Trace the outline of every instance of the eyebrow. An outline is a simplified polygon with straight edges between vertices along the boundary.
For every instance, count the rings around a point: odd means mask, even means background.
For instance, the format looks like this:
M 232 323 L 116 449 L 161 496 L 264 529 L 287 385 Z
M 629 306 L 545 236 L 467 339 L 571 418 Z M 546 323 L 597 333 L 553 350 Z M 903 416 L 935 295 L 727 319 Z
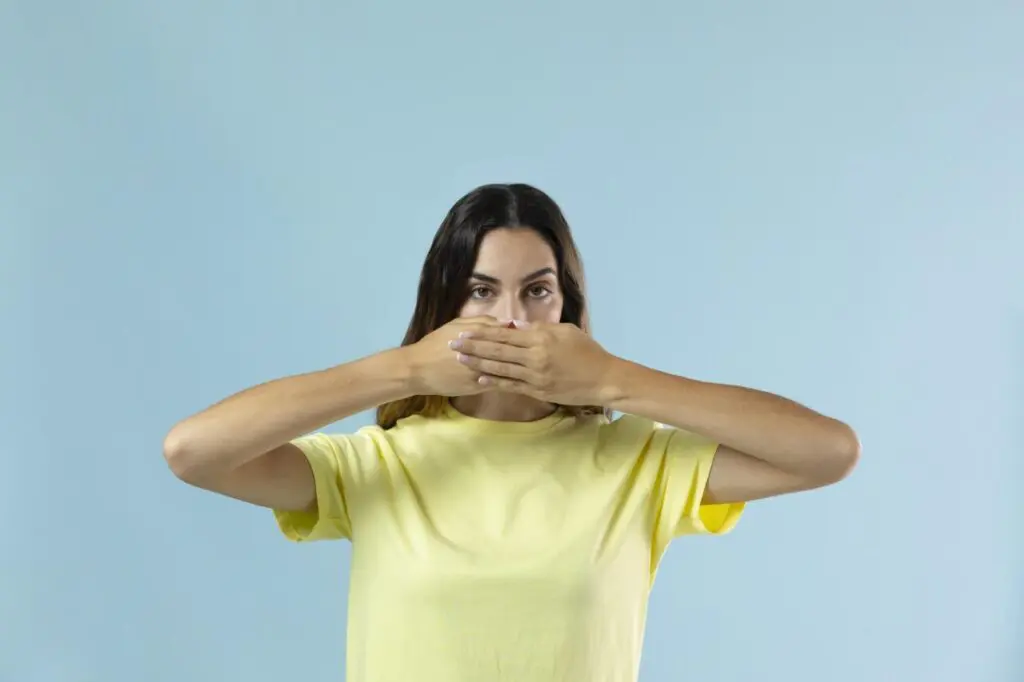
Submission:
M 520 284 L 540 277 L 546 275 L 556 275 L 554 268 L 546 267 L 529 274 L 521 279 Z M 472 278 L 495 285 L 500 284 L 500 280 L 492 276 L 477 272 L 473 272 Z

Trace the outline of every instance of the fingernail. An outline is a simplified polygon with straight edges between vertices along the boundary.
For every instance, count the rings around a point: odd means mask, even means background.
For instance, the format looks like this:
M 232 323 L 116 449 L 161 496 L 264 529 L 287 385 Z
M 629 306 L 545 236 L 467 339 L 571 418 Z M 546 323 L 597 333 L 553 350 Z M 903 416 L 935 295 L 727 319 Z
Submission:
M 461 340 L 457 339 L 449 342 L 449 347 L 452 349 L 457 349 L 462 347 L 462 343 Z

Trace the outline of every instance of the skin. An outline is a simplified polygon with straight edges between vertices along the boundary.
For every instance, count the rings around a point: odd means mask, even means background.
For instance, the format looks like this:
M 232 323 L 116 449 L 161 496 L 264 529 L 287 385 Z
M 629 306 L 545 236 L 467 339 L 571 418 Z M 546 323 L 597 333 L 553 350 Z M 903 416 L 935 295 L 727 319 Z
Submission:
M 198 487 L 266 507 L 296 510 L 315 510 L 316 498 L 312 473 L 302 452 L 288 441 L 380 404 L 415 395 L 451 396 L 454 407 L 465 414 L 487 419 L 529 421 L 551 414 L 556 405 L 601 405 L 697 433 L 720 444 L 704 496 L 704 503 L 753 500 L 825 486 L 845 478 L 857 463 L 861 447 L 851 427 L 779 396 L 748 388 L 703 382 L 654 370 L 608 353 L 597 342 L 573 325 L 559 323 L 563 302 L 554 254 L 538 233 L 526 228 L 503 228 L 489 232 L 482 243 L 462 316 L 416 343 L 315 372 L 275 380 L 244 390 L 176 424 L 164 440 L 164 455 L 172 471 L 183 480 Z M 505 327 L 509 320 L 519 321 L 515 330 Z
M 557 276 L 558 266 L 554 252 L 534 230 L 520 229 L 497 229 L 487 234 L 481 243 L 474 272 L 469 284 L 470 293 L 459 315 L 464 318 L 493 317 L 505 326 L 510 322 L 540 324 L 557 324 L 561 318 L 563 299 Z M 535 420 L 551 413 L 554 408 L 551 403 L 517 392 L 494 390 L 482 394 L 453 398 L 452 405 L 461 412 L 481 418 L 508 421 L 526 421 Z
M 483 282 L 481 294 L 467 302 L 464 314 L 490 314 L 500 319 L 526 320 L 525 329 L 508 329 L 501 325 L 463 333 L 450 345 L 458 361 L 482 374 L 481 383 L 493 390 L 485 395 L 453 402 L 457 409 L 509 419 L 536 417 L 551 412 L 551 404 L 597 404 L 697 433 L 720 443 L 705 492 L 704 503 L 748 501 L 825 486 L 843 480 L 856 465 L 860 452 L 858 437 L 849 426 L 782 397 L 748 388 L 698 381 L 654 370 L 608 353 L 596 341 L 571 324 L 560 324 L 561 298 L 555 279 L 522 277 L 554 265 L 554 255 L 541 237 L 528 228 L 490 232 L 481 245 L 476 271 L 493 276 L 497 282 Z

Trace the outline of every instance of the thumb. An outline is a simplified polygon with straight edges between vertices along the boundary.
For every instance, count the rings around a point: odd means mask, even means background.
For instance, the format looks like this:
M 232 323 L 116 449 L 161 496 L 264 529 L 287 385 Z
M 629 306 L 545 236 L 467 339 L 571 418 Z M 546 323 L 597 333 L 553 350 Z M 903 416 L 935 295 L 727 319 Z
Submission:
M 482 324 L 490 326 L 497 326 L 501 324 L 497 318 L 490 316 L 483 315 L 481 316 L 457 318 L 457 323 L 462 324 Z

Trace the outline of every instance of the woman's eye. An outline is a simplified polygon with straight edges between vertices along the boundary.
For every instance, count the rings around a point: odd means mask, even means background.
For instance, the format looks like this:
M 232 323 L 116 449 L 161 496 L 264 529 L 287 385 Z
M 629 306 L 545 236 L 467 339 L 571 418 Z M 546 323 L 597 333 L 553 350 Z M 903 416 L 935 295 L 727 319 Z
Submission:
M 537 285 L 528 289 L 528 294 L 532 297 L 538 298 L 547 296 L 550 292 L 547 286 L 541 285 Z
M 485 287 L 474 287 L 470 293 L 471 297 L 476 298 L 485 298 L 489 294 L 489 290 Z

